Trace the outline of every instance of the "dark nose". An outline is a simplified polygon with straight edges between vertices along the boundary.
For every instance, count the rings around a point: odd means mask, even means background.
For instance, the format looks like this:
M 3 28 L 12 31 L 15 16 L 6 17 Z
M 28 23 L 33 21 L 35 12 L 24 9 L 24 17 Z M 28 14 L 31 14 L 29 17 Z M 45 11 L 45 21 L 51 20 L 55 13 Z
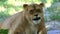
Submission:
M 36 16 L 38 16 L 38 14 L 33 15 Z

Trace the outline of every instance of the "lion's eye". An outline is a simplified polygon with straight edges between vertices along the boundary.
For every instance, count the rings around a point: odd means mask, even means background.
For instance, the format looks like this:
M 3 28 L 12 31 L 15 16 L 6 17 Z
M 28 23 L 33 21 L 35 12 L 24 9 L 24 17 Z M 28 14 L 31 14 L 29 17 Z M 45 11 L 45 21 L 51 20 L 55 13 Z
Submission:
M 33 14 L 34 10 L 30 10 L 30 12 L 29 10 L 30 14 Z

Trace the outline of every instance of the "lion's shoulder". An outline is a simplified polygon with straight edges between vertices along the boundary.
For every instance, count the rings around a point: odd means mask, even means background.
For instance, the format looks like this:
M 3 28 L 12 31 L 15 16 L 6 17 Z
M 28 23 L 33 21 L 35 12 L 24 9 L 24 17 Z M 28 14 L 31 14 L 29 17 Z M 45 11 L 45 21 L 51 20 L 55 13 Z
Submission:
M 9 28 L 11 24 L 17 22 L 24 17 L 23 13 L 24 15 L 23 11 L 18 13 L 17 13 L 13 15 L 8 18 L 3 22 L 2 27 L 2 28 L 6 29 L 4 28 Z

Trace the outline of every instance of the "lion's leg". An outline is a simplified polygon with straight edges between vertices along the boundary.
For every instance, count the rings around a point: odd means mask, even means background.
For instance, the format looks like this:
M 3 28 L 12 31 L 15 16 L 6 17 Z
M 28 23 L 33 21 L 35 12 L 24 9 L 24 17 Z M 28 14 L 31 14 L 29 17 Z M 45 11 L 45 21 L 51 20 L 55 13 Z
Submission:
M 47 33 L 46 29 L 43 29 L 43 30 L 38 33 L 40 34 L 47 34 Z

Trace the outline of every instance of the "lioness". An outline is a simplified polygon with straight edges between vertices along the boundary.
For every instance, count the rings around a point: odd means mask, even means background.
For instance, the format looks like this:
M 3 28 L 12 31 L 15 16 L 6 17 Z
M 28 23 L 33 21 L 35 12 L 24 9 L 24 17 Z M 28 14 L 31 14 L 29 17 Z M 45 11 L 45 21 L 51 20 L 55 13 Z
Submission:
M 7 29 L 9 29 L 9 33 L 7 34 L 47 34 L 44 22 L 43 11 L 44 4 L 42 3 L 38 4 L 31 4 L 27 5 L 29 4 L 24 4 L 23 7 L 23 11 L 14 15 L 13 16 L 9 18 L 5 21 L 4 22 L 2 26 L 2 28 Z

